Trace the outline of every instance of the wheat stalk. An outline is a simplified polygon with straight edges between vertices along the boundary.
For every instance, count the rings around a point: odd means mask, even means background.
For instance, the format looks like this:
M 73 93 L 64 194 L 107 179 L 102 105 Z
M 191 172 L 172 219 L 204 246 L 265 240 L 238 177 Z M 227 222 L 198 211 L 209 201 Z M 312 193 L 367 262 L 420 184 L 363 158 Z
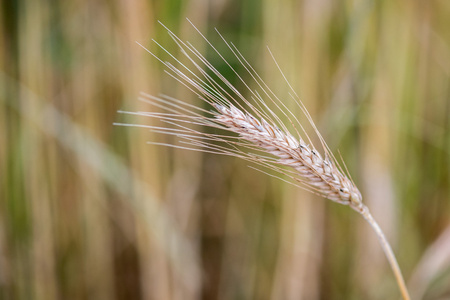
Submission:
M 310 138 L 297 118 L 271 90 L 233 44 L 228 42 L 218 33 L 225 43 L 259 87 L 259 91 L 252 89 L 203 35 L 192 25 L 219 56 L 230 68 L 251 94 L 252 103 L 248 100 L 194 47 L 188 42 L 184 42 L 166 28 L 168 32 L 190 64 L 194 66 L 193 71 L 156 42 L 158 46 L 169 54 L 178 66 L 161 59 L 141 45 L 145 49 L 167 67 L 167 73 L 196 94 L 203 101 L 216 110 L 210 111 L 167 96 L 156 97 L 146 94 L 142 94 L 141 100 L 162 108 L 167 112 L 122 112 L 157 118 L 167 124 L 161 127 L 127 124 L 120 125 L 146 127 L 155 132 L 176 136 L 181 139 L 182 145 L 155 143 L 150 143 L 180 148 L 239 157 L 282 174 L 290 179 L 290 183 L 338 203 L 349 206 L 362 215 L 375 231 L 393 271 L 404 299 L 410 299 L 399 267 L 392 250 L 384 234 L 362 201 L 361 194 L 348 173 L 344 172 L 317 129 L 307 110 L 280 70 L 291 90 L 290 96 L 295 100 L 318 137 L 323 150 L 323 157 L 314 146 Z M 198 125 L 206 126 L 220 130 L 220 133 L 206 133 L 191 127 Z M 281 120 L 279 114 L 288 120 L 296 135 L 291 134 L 288 128 Z M 305 136 L 303 140 L 300 131 Z M 268 104 L 273 104 L 271 109 Z

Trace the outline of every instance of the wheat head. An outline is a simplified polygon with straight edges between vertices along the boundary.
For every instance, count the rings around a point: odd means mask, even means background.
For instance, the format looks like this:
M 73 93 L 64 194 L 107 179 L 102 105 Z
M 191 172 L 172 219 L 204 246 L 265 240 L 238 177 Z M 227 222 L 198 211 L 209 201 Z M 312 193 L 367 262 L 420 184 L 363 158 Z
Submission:
M 239 134 L 240 138 L 254 144 L 274 156 L 279 158 L 277 162 L 281 165 L 295 169 L 298 175 L 297 180 L 312 188 L 315 191 L 326 198 L 339 203 L 352 206 L 359 210 L 363 208 L 361 194 L 353 182 L 343 175 L 333 162 L 327 155 L 323 158 L 317 150 L 309 146 L 300 138 L 297 140 L 292 134 L 283 131 L 263 119 L 259 120 L 250 114 L 243 111 L 233 106 L 227 107 L 217 104 L 214 106 L 218 112 L 215 117 L 217 122 L 224 125 L 231 131 Z
M 392 250 L 382 231 L 371 215 L 368 208 L 363 204 L 361 194 L 348 173 L 344 171 L 320 134 L 307 110 L 274 60 L 291 91 L 290 96 L 301 110 L 321 143 L 322 151 L 316 149 L 301 123 L 293 112 L 287 108 L 285 102 L 278 98 L 233 44 L 228 42 L 216 31 L 254 82 L 258 89 L 253 89 L 204 36 L 193 26 L 216 53 L 228 66 L 245 87 L 252 101 L 247 98 L 216 69 L 199 51 L 188 42 L 184 42 L 168 29 L 167 31 L 192 67 L 190 68 L 155 41 L 155 43 L 173 59 L 174 63 L 164 61 L 141 45 L 146 50 L 167 67 L 166 72 L 177 81 L 189 89 L 214 110 L 210 110 L 164 95 L 156 97 L 143 93 L 139 99 L 165 111 L 163 112 L 122 112 L 155 118 L 163 122 L 164 126 L 124 124 L 119 125 L 145 127 L 155 132 L 178 137 L 182 145 L 149 142 L 154 144 L 238 157 L 252 162 L 259 166 L 282 174 L 283 180 L 328 199 L 344 205 L 348 205 L 361 214 L 374 229 L 391 266 L 404 299 L 410 299 L 399 267 Z M 196 128 L 200 125 L 215 129 L 216 133 L 208 133 Z M 294 135 L 281 120 L 281 116 L 288 120 Z

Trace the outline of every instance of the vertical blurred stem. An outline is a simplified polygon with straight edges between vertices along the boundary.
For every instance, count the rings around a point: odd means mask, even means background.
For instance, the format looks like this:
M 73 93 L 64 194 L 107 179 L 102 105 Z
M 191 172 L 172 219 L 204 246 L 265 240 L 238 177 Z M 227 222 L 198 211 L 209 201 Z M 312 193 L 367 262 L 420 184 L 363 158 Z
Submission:
M 362 210 L 358 210 L 375 231 L 382 247 L 390 264 L 393 271 L 403 298 L 403 299 L 407 300 L 411 300 L 404 280 L 399 266 L 391 247 L 386 238 L 383 232 L 375 220 L 370 213 L 369 209 L 364 206 Z

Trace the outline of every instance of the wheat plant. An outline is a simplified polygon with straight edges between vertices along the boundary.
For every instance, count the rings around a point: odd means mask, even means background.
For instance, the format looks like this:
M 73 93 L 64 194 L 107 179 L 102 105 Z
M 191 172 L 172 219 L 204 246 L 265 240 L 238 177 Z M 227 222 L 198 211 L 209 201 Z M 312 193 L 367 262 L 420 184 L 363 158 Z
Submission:
M 116 123 L 116 125 L 145 127 L 154 132 L 177 137 L 181 142 L 176 144 L 148 142 L 152 144 L 232 156 L 244 159 L 253 163 L 259 171 L 278 178 L 303 189 L 338 203 L 349 206 L 363 216 L 375 232 L 390 264 L 404 300 L 410 298 L 402 274 L 393 252 L 384 234 L 367 207 L 363 204 L 361 194 L 350 176 L 346 167 L 342 168 L 322 137 L 307 110 L 279 67 L 272 53 L 268 50 L 290 90 L 290 101 L 294 102 L 302 112 L 318 139 L 321 151 L 317 149 L 298 117 L 286 105 L 285 101 L 277 97 L 232 42 L 227 42 L 216 29 L 217 33 L 253 81 L 257 88 L 253 89 L 196 27 L 192 25 L 235 75 L 250 96 L 246 97 L 226 78 L 189 42 L 183 41 L 163 25 L 191 66 L 184 63 L 158 43 L 154 41 L 174 62 L 165 61 L 139 43 L 137 43 L 166 66 L 166 73 L 197 95 L 210 108 L 203 108 L 203 105 L 193 105 L 165 95 L 157 97 L 142 93 L 141 100 L 163 111 L 141 112 L 119 111 L 123 113 L 155 118 L 163 122 L 164 126 L 143 125 Z M 208 132 L 203 131 L 202 126 L 213 129 Z M 268 169 L 273 172 L 264 171 Z

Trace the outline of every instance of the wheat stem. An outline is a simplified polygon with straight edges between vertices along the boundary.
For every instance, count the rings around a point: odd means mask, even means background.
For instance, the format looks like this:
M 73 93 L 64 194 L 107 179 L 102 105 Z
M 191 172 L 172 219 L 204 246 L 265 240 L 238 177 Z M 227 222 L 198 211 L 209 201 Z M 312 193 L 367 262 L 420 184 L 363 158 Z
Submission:
M 403 298 L 403 299 L 407 300 L 411 300 L 403 277 L 399 266 L 392 249 L 383 232 L 371 214 L 368 208 L 364 206 L 364 209 L 358 211 L 361 213 L 361 214 L 374 230 L 379 240 L 383 250 L 388 260 L 395 277 Z

